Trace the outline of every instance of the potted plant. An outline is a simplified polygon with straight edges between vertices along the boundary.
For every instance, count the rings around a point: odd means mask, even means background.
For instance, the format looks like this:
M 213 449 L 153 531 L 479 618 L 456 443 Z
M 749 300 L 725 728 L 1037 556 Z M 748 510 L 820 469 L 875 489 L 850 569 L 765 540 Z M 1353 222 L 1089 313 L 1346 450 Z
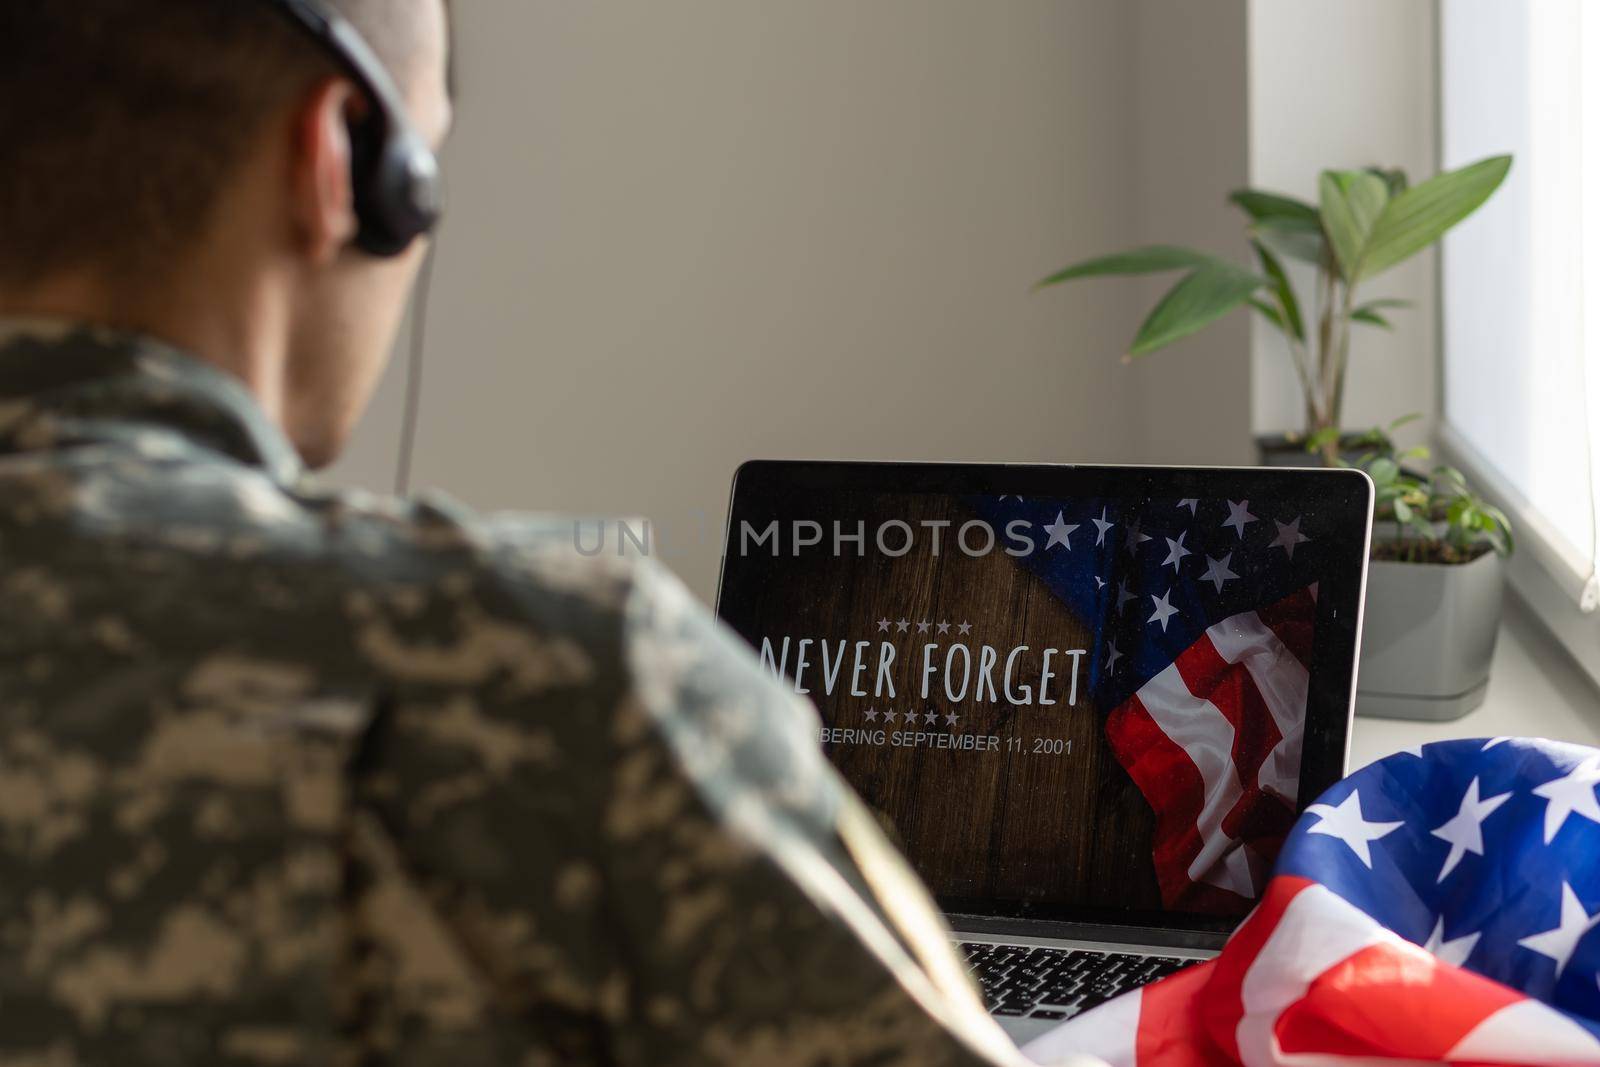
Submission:
M 1504 558 L 1513 548 L 1506 517 L 1472 492 L 1459 472 L 1443 466 L 1425 475 L 1405 466 L 1426 458 L 1426 449 L 1397 453 L 1390 428 L 1353 436 L 1342 432 L 1343 401 L 1352 331 L 1357 324 L 1388 328 L 1387 313 L 1403 301 L 1357 301 L 1362 284 L 1426 249 L 1488 200 L 1506 178 L 1512 158 L 1498 155 L 1411 186 L 1402 170 L 1327 170 L 1320 175 L 1317 204 L 1254 189 L 1236 190 L 1228 199 L 1244 213 L 1255 268 L 1197 250 L 1174 246 L 1153 246 L 1079 262 L 1041 281 L 1040 288 L 1089 277 L 1183 271 L 1183 276 L 1146 317 L 1123 358 L 1130 361 L 1196 332 L 1238 307 L 1249 304 L 1281 333 L 1301 387 L 1306 418 L 1302 432 L 1262 443 L 1263 460 L 1296 462 L 1310 449 L 1330 465 L 1354 463 L 1367 471 L 1376 485 L 1378 527 L 1369 582 L 1357 709 L 1367 715 L 1444 720 L 1459 717 L 1482 703 L 1501 613 Z M 1300 260 L 1315 267 L 1315 303 L 1302 303 L 1284 260 Z
M 1397 453 L 1391 434 L 1398 422 L 1387 430 L 1374 430 L 1349 441 L 1363 452 L 1353 463 L 1368 472 L 1376 487 L 1374 539 L 1358 690 L 1358 712 L 1371 716 L 1442 721 L 1458 718 L 1483 703 L 1499 625 L 1504 580 L 1503 561 L 1513 550 L 1512 530 L 1504 513 L 1472 493 L 1460 471 L 1441 466 L 1424 475 L 1408 465 L 1428 458 L 1425 447 Z M 1324 446 L 1333 430 L 1310 444 Z
M 1404 171 L 1373 168 L 1322 172 L 1317 205 L 1286 196 L 1252 189 L 1235 190 L 1228 199 L 1246 216 L 1246 231 L 1257 262 L 1254 269 L 1208 253 L 1178 246 L 1151 246 L 1076 263 L 1039 282 L 1039 288 L 1090 277 L 1184 271 L 1184 275 L 1147 316 L 1126 352 L 1126 361 L 1148 354 L 1203 328 L 1234 309 L 1249 304 L 1283 335 L 1304 396 L 1304 431 L 1286 438 L 1293 456 L 1304 457 L 1306 441 L 1317 438 L 1325 463 L 1333 464 L 1341 455 L 1340 428 L 1352 328 L 1358 324 L 1389 328 L 1386 312 L 1406 302 L 1391 300 L 1357 301 L 1357 289 L 1364 283 L 1424 250 L 1479 208 L 1501 185 L 1511 165 L 1510 156 L 1495 156 L 1410 186 Z M 1312 263 L 1316 270 L 1315 303 L 1307 306 L 1300 298 L 1284 265 L 1284 258 Z M 1263 461 L 1271 461 L 1273 449 L 1263 447 Z

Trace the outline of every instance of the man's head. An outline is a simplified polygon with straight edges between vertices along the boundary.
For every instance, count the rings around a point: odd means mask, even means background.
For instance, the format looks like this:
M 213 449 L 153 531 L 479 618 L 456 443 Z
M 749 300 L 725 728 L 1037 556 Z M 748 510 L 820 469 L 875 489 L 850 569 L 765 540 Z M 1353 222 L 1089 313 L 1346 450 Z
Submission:
M 367 403 L 387 357 L 424 250 L 422 241 L 396 260 L 375 260 L 352 245 L 357 228 L 350 178 L 350 123 L 368 104 L 318 43 L 262 0 L 0 0 L 0 139 L 8 160 L 0 170 L 0 312 L 66 314 L 160 335 L 242 376 L 314 466 L 333 459 Z M 445 0 L 325 0 L 360 30 L 390 70 L 422 135 L 437 146 L 450 126 Z

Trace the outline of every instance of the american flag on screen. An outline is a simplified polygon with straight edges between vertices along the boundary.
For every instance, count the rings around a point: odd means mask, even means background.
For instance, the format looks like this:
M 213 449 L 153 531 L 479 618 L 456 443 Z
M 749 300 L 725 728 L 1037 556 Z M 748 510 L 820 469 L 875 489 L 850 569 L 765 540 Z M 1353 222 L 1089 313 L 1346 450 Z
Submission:
M 1105 731 L 1112 750 L 1158 815 L 1154 862 L 1165 905 L 1195 911 L 1236 911 L 1240 900 L 1255 901 L 1294 819 L 1298 792 L 1317 586 L 1313 586 L 1260 610 L 1239 613 L 1214 624 L 1112 712 Z
M 1027 522 L 1036 550 L 1020 559 L 1090 627 L 1094 640 L 1090 684 L 1099 707 L 1111 710 L 1105 728 L 1108 745 L 1158 817 L 1152 862 L 1167 908 L 1239 916 L 1255 902 L 1296 812 L 1319 575 L 1325 546 L 1316 517 L 1251 500 L 1055 501 L 1012 496 L 983 502 L 978 509 L 1000 530 L 1019 520 Z
M 1024 1051 L 1041 1064 L 1059 1061 L 1068 1053 L 1098 1056 L 1116 1067 L 1405 1063 L 1600 1065 L 1600 801 L 1600 751 L 1547 741 L 1502 739 L 1440 742 L 1396 754 L 1345 779 L 1311 805 L 1286 842 L 1263 900 L 1216 959 L 1109 1002 L 1036 1041 Z

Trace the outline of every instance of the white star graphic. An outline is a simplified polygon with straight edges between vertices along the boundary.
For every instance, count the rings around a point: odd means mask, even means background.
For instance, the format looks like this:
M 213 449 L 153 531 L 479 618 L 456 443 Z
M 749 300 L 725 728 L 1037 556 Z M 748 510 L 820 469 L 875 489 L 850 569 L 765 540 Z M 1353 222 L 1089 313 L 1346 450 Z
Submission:
M 885 618 L 878 621 L 878 630 L 881 632 L 888 632 L 891 625 L 891 621 Z
M 1103 507 L 1101 516 L 1091 520 L 1097 528 L 1097 538 L 1095 543 L 1097 547 L 1104 545 L 1106 533 L 1114 527 L 1115 523 L 1107 519 L 1107 508 Z
M 1600 805 L 1597 801 L 1594 788 L 1600 781 L 1600 757 L 1590 757 L 1577 765 L 1567 775 L 1535 787 L 1532 792 L 1548 801 L 1544 822 L 1544 842 L 1551 843 L 1570 815 L 1575 813 L 1600 824 Z
M 917 623 L 917 632 L 920 634 L 925 634 L 929 632 L 932 624 L 928 621 L 924 620 Z
M 1163 566 L 1171 565 L 1176 573 L 1180 570 L 1181 559 L 1193 553 L 1185 547 L 1187 531 L 1180 533 L 1178 539 L 1165 538 L 1168 548 L 1167 558 L 1163 562 Z
M 1448 940 L 1444 939 L 1444 921 L 1442 915 L 1423 947 L 1442 961 L 1458 967 L 1463 966 L 1481 937 L 1481 933 L 1472 933 Z
M 1240 577 L 1230 569 L 1232 552 L 1219 559 L 1207 557 L 1208 567 L 1201 580 L 1213 582 L 1218 593 L 1223 592 L 1225 581 L 1236 580 Z
M 925 713 L 924 720 L 926 724 L 932 724 L 936 723 L 938 717 L 936 713 L 931 710 Z
M 1180 508 L 1187 508 L 1193 516 L 1197 514 L 1198 499 L 1194 498 L 1186 498 L 1179 501 L 1177 507 Z
M 950 727 L 955 727 L 959 721 L 959 716 L 953 713 L 950 713 L 945 716 L 946 725 Z
M 908 632 L 910 624 L 908 620 L 903 618 L 896 623 L 897 631 L 903 633 Z
M 897 713 L 891 710 L 883 713 L 886 722 L 893 723 L 897 721 L 898 715 Z
M 865 719 L 868 721 L 874 722 L 878 719 L 878 714 L 876 710 L 870 707 L 864 714 Z
M 1117 660 L 1125 654 L 1120 651 L 1113 637 L 1108 643 L 1108 650 L 1106 662 L 1106 667 L 1107 673 L 1114 671 Z
M 1155 607 L 1155 612 L 1147 623 L 1160 622 L 1163 632 L 1167 631 L 1168 621 L 1172 615 L 1179 614 L 1179 610 L 1172 606 L 1169 600 L 1171 589 L 1160 597 L 1151 597 Z
M 1150 536 L 1143 533 L 1140 522 L 1137 521 L 1128 527 L 1125 542 L 1125 548 L 1131 555 L 1137 555 L 1138 548 L 1143 543 L 1151 540 Z
M 1563 881 L 1559 924 L 1553 929 L 1520 939 L 1518 945 L 1555 960 L 1557 979 L 1562 974 L 1575 951 L 1579 942 L 1600 920 L 1600 914 L 1590 915 L 1567 882 Z
M 1058 511 L 1055 521 L 1042 527 L 1048 535 L 1045 549 L 1058 545 L 1062 546 L 1071 552 L 1070 535 L 1080 526 L 1076 524 L 1065 524 L 1064 519 L 1064 512 Z
M 1460 803 L 1458 813 L 1441 826 L 1431 831 L 1432 835 L 1449 843 L 1451 847 L 1436 881 L 1441 883 L 1469 851 L 1480 856 L 1484 854 L 1482 822 L 1512 795 L 1508 792 L 1480 800 L 1480 780 L 1474 777 Z
M 970 633 L 972 629 L 972 625 L 968 622 L 963 621 L 958 627 L 959 634 L 966 635 Z
M 1231 527 L 1235 528 L 1239 538 L 1243 539 L 1245 535 L 1245 528 L 1248 524 L 1258 521 L 1257 517 L 1248 511 L 1249 500 L 1228 503 L 1230 513 L 1228 519 L 1222 524 L 1223 528 Z
M 1282 547 L 1286 552 L 1291 561 L 1297 545 L 1310 541 L 1311 539 L 1300 531 L 1301 517 L 1297 517 L 1291 524 L 1285 524 L 1274 520 L 1278 530 L 1278 534 L 1269 547 Z
M 951 628 L 951 624 L 946 621 L 941 621 L 937 624 L 936 629 L 937 633 L 941 635 L 948 634 Z
M 1359 790 L 1352 790 L 1348 797 L 1337 806 L 1314 804 L 1307 809 L 1307 813 L 1317 815 L 1320 821 L 1309 828 L 1308 833 L 1327 835 L 1343 840 L 1369 870 L 1372 866 L 1370 843 L 1380 839 L 1402 826 L 1402 822 L 1379 823 L 1366 821 L 1361 810 Z
M 1119 614 L 1121 613 L 1127 603 L 1137 599 L 1136 595 L 1131 593 L 1128 580 L 1124 579 L 1119 584 L 1119 588 L 1117 600 L 1117 610 Z

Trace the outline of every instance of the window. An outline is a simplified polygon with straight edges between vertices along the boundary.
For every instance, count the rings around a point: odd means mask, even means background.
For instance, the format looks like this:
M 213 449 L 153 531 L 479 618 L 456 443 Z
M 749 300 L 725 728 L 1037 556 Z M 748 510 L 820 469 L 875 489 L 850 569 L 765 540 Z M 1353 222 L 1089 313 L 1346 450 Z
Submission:
M 1600 550 L 1600 158 L 1600 7 L 1581 0 L 1443 0 L 1440 6 L 1441 163 L 1448 168 L 1502 151 L 1515 154 L 1514 169 L 1500 192 L 1482 211 L 1446 239 L 1442 255 L 1445 452 L 1478 478 L 1511 511 L 1521 536 L 1512 582 L 1554 629 L 1575 633 L 1579 610 L 1593 613 L 1600 602 L 1596 565 Z M 1599 625 L 1576 637 L 1574 650 L 1593 673 L 1600 656 Z

